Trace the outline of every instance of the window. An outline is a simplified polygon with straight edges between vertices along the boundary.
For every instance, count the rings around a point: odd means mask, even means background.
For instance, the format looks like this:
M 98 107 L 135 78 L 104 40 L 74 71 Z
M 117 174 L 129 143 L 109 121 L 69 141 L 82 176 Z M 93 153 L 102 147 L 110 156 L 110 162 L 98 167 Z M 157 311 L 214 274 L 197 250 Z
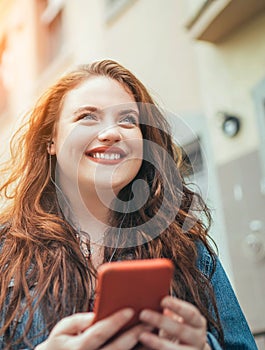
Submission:
M 183 162 L 182 173 L 185 179 L 186 184 L 187 184 L 189 189 L 200 193 L 205 200 L 207 200 L 208 194 L 209 179 L 208 178 L 208 170 L 205 156 L 201 141 L 199 136 L 197 134 L 197 137 L 184 144 L 181 148 L 182 152 Z
M 185 166 L 187 175 L 193 175 L 198 173 L 202 171 L 203 169 L 203 158 L 200 143 L 199 138 L 193 140 L 182 148 L 182 153 L 184 165 Z
M 123 11 L 135 2 L 135 0 L 105 0 L 106 16 L 106 21 L 108 22 L 112 20 L 122 13 Z

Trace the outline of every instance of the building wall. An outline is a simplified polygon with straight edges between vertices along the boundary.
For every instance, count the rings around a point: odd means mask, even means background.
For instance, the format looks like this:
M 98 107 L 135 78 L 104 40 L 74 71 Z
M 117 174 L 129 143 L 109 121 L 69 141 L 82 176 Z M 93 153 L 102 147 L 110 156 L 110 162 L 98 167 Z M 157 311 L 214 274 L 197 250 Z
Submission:
M 198 76 L 194 54 L 194 48 L 182 24 L 182 19 L 180 7 L 180 2 L 175 0 L 168 0 L 162 4 L 160 0 L 138 0 L 126 9 L 122 15 L 118 16 L 112 21 L 106 22 L 105 29 L 105 35 L 106 55 L 117 60 L 134 71 L 137 76 L 149 87 L 155 98 L 167 108 L 176 112 L 182 111 L 201 110 L 201 102 L 198 81 Z
M 7 13 L 2 12 L 3 18 L 1 29 L 1 36 L 7 36 L 6 49 L 1 61 L 1 69 L 7 94 L 5 97 L 7 101 L 7 107 L 1 118 L 3 121 L 0 132 L 3 146 L 1 153 L 4 158 L 7 153 L 9 138 L 14 126 L 21 117 L 21 113 L 28 107 L 31 100 L 32 92 L 36 75 L 35 69 L 34 44 L 34 26 L 32 14 L 33 10 L 31 1 L 23 0 L 19 2 L 10 1 Z
M 264 317 L 264 309 L 261 302 L 264 289 L 264 254 L 259 258 L 259 249 L 263 251 L 265 244 L 265 239 L 263 239 L 265 225 L 264 202 L 264 191 L 261 185 L 264 181 L 262 171 L 265 162 L 264 153 L 260 156 L 261 141 L 265 135 L 258 131 L 257 112 L 253 95 L 253 90 L 265 77 L 265 44 L 264 40 L 265 30 L 265 14 L 261 13 L 218 44 L 196 42 L 195 47 L 200 79 L 200 90 L 202 94 L 203 108 L 209 127 L 211 140 L 218 177 L 218 183 L 221 190 L 220 208 L 223 212 L 227 238 L 228 248 L 233 274 L 233 283 L 242 306 L 253 330 L 257 331 L 265 328 Z M 239 116 L 241 120 L 242 128 L 238 135 L 234 138 L 228 138 L 222 131 L 221 126 L 222 120 L 218 112 L 224 111 Z M 257 222 L 260 228 L 253 228 Z M 254 294 L 256 302 L 252 303 Z
M 261 13 L 260 15 L 232 34 L 223 42 L 217 45 L 203 42 L 198 42 L 195 44 L 200 77 L 200 89 L 203 95 L 204 107 L 205 113 L 210 125 L 216 163 L 225 163 L 259 147 L 259 139 L 257 131 L 256 112 L 252 97 L 252 91 L 254 87 L 265 75 L 265 45 L 264 41 L 265 27 L 265 14 Z M 225 111 L 239 115 L 242 120 L 242 132 L 234 139 L 228 139 L 220 130 L 220 118 L 216 115 L 220 111 Z

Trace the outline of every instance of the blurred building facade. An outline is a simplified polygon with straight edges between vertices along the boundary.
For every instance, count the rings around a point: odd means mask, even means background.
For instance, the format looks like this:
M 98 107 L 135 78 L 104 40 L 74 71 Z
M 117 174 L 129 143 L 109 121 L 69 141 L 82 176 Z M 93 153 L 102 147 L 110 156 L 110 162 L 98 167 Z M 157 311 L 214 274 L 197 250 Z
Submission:
M 149 89 L 154 98 L 167 110 L 175 139 L 185 146 L 185 150 L 197 165 L 197 180 L 204 189 L 214 214 L 214 223 L 212 234 L 219 247 L 221 258 L 254 333 L 265 331 L 265 306 L 263 299 L 265 284 L 265 80 L 265 0 L 74 0 L 0 0 L 0 135 L 2 142 L 2 159 L 7 153 L 9 136 L 23 118 L 23 113 L 49 84 L 64 72 L 77 64 L 105 58 L 115 59 L 135 73 Z

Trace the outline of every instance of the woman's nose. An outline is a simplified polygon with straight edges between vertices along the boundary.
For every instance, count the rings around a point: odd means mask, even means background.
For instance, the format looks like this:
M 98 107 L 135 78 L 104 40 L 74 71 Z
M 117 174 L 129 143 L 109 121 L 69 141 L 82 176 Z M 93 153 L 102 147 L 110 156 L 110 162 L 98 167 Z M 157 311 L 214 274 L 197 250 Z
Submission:
M 119 128 L 116 124 L 115 126 L 110 126 L 106 128 L 98 133 L 98 140 L 101 142 L 110 142 L 112 143 L 119 142 L 121 139 L 122 138 L 120 133 Z

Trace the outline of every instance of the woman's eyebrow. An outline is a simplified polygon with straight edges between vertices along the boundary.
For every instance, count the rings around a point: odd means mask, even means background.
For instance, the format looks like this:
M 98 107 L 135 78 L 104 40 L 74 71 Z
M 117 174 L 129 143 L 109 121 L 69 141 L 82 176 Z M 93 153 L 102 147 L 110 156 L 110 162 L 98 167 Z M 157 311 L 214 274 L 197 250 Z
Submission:
M 73 112 L 73 115 L 78 115 L 83 112 L 94 112 L 101 113 L 103 112 L 101 109 L 94 106 L 86 105 L 88 106 L 82 106 L 78 108 L 78 109 Z M 125 115 L 126 114 L 133 114 L 139 117 L 139 111 L 135 109 L 131 108 L 126 108 L 118 111 L 118 115 L 121 116 Z
M 122 109 L 124 110 L 120 110 L 118 113 L 119 115 L 130 114 L 132 113 L 136 115 L 137 116 L 139 116 L 139 114 L 138 110 L 132 109 Z
M 89 111 L 92 112 L 100 112 L 100 111 L 97 107 L 93 106 L 89 106 L 89 105 L 87 106 L 83 106 L 74 111 L 73 115 L 74 113 L 74 115 L 79 114 L 83 112 Z

